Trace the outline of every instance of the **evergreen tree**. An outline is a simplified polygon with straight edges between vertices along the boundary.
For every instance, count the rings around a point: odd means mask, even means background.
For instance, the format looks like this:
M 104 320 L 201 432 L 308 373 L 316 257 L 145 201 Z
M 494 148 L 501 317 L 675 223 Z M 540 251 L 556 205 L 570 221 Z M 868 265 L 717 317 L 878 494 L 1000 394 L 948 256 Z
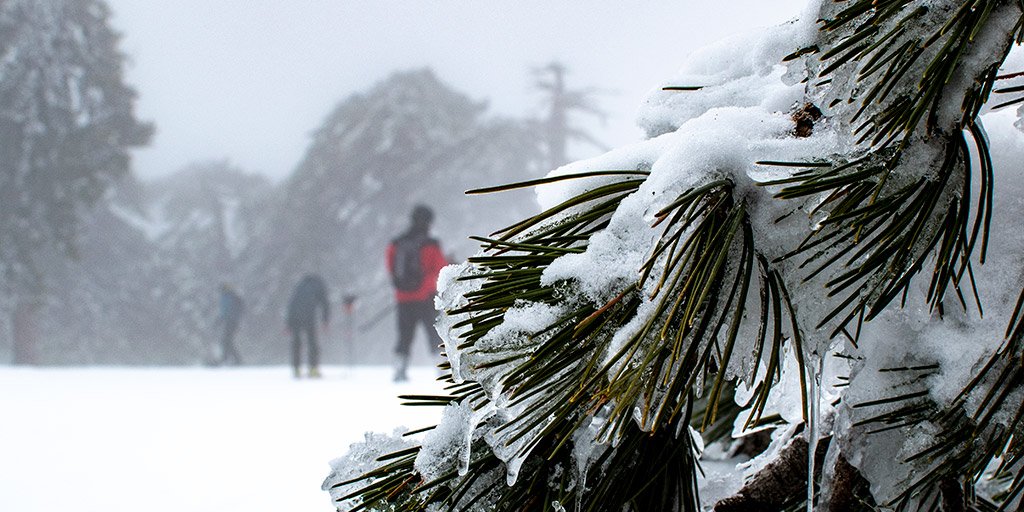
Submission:
M 271 184 L 263 177 L 243 172 L 224 161 L 190 163 L 176 173 L 143 183 L 127 177 L 108 190 L 103 199 L 80 215 L 75 258 L 48 268 L 48 298 L 40 310 L 37 323 L 42 340 L 36 354 L 38 362 L 48 364 L 197 364 L 208 358 L 212 345 L 217 338 L 218 286 L 221 282 L 240 283 L 237 260 L 252 242 L 263 220 L 262 214 L 272 192 Z M 251 346 L 252 336 L 240 336 L 242 352 L 253 353 L 263 349 Z M 247 334 L 248 322 L 242 322 L 243 334 Z
M 109 10 L 100 0 L 11 0 L 0 3 L 0 162 L 0 263 L 4 295 L 13 300 L 6 309 L 13 312 L 14 353 L 16 362 L 32 362 L 35 348 L 31 338 L 36 328 L 33 318 L 45 297 L 47 269 L 74 253 L 77 221 L 83 207 L 96 201 L 111 184 L 128 172 L 128 148 L 147 142 L 151 129 L 133 116 L 134 91 L 123 83 L 123 56 L 117 48 L 118 35 L 108 26 Z
M 358 294 L 365 310 L 356 312 L 358 328 L 389 305 L 392 290 L 383 265 L 384 246 L 406 226 L 409 208 L 418 201 L 435 204 L 446 251 L 468 255 L 476 245 L 465 237 L 486 227 L 490 218 L 509 223 L 533 209 L 530 193 L 491 196 L 489 204 L 467 197 L 450 183 L 472 187 L 540 175 L 538 138 L 525 122 L 485 116 L 484 105 L 448 87 L 427 70 L 395 74 L 372 89 L 343 101 L 314 134 L 308 153 L 293 175 L 277 185 L 220 161 L 192 163 L 174 174 L 145 182 L 122 178 L 79 217 L 74 260 L 54 251 L 46 254 L 46 301 L 37 310 L 36 330 L 45 343 L 36 348 L 36 361 L 48 364 L 81 363 L 104 364 L 199 364 L 216 338 L 217 285 L 224 281 L 234 283 L 246 300 L 246 316 L 239 330 L 239 349 L 250 363 L 284 361 L 287 348 L 280 335 L 285 304 L 305 266 L 319 264 L 334 292 Z M 364 344 L 357 352 L 325 339 L 325 361 L 337 360 L 345 353 L 356 353 L 362 362 L 390 360 L 393 321 L 380 321 L 371 332 L 351 338 Z
M 545 100 L 548 111 L 547 117 L 542 121 L 549 168 L 554 169 L 569 162 L 567 151 L 569 142 L 579 140 L 600 148 L 604 147 L 595 137 L 585 130 L 573 125 L 570 119 L 573 112 L 589 113 L 604 120 L 606 114 L 596 106 L 593 99 L 594 91 L 587 89 L 574 90 L 567 88 L 565 81 L 566 67 L 558 62 L 553 62 L 535 72 L 538 77 L 536 86 L 548 96 Z
M 409 210 L 417 203 L 433 205 L 438 217 L 434 230 L 445 250 L 467 255 L 474 245 L 465 238 L 486 226 L 489 218 L 509 222 L 529 211 L 529 197 L 501 197 L 484 204 L 466 199 L 462 188 L 452 189 L 453 182 L 467 188 L 539 175 L 538 139 L 524 122 L 485 116 L 485 105 L 448 86 L 427 69 L 393 73 L 367 91 L 353 95 L 338 104 L 313 134 L 310 146 L 293 174 L 282 184 L 253 245 L 242 256 L 245 288 L 263 292 L 246 303 L 253 321 L 275 322 L 261 327 L 260 332 L 279 333 L 281 313 L 296 282 L 306 272 L 320 272 L 333 292 L 358 295 L 368 311 L 359 312 L 362 324 L 389 305 L 393 293 L 384 266 L 384 247 L 407 227 Z M 359 353 L 364 357 L 390 358 L 393 322 L 379 322 L 375 331 L 361 338 L 378 340 Z M 326 351 L 325 360 L 331 360 L 332 354 Z M 336 348 L 325 342 L 325 350 Z M 278 343 L 282 356 L 285 347 Z
M 258 240 L 259 232 L 265 223 L 265 209 L 271 203 L 273 191 L 271 184 L 265 177 L 245 172 L 226 161 L 206 161 L 189 164 L 174 174 L 148 184 L 151 221 L 162 227 L 153 240 L 149 266 L 159 270 L 160 277 L 154 280 L 163 291 L 163 310 L 157 315 L 180 340 L 177 357 L 163 360 L 194 362 L 207 357 L 217 330 L 214 325 L 218 309 L 218 288 L 221 283 L 230 283 L 244 295 L 258 290 L 251 290 L 244 285 L 244 273 L 241 268 L 241 258 Z M 250 321 L 242 322 L 241 351 L 249 353 L 263 351 L 262 347 L 252 347 L 255 336 L 249 336 Z M 152 347 L 153 355 L 166 355 L 160 347 Z
M 694 511 L 713 506 L 715 510 L 1020 510 L 1024 488 L 1024 315 L 1018 170 L 1000 151 L 1022 151 L 1020 142 L 990 143 L 980 119 L 988 108 L 1024 102 L 1013 74 L 999 71 L 1012 46 L 1024 36 L 1024 4 L 1009 0 L 825 0 L 813 2 L 804 19 L 693 57 L 681 78 L 650 98 L 641 119 L 652 138 L 519 186 L 537 186 L 545 211 L 498 232 L 448 279 L 439 299 L 447 311 L 440 327 L 450 363 L 447 395 L 404 397 L 413 404 L 443 406 L 440 424 L 395 438 L 374 436 L 338 462 L 324 485 L 346 510 L 567 510 Z M 699 460 L 703 444 L 730 438 L 737 431 L 772 430 L 772 443 L 755 461 L 745 486 L 709 503 L 698 495 Z
M 177 318 L 183 298 L 196 299 L 177 292 L 178 266 L 161 257 L 161 251 L 152 236 L 156 222 L 150 224 L 144 185 L 128 176 L 109 189 L 102 200 L 84 211 L 77 220 L 75 258 L 67 258 L 57 252 L 46 270 L 46 299 L 39 309 L 36 322 L 40 340 L 34 352 L 35 362 L 41 364 L 140 364 L 148 362 L 194 363 L 199 358 L 188 342 L 195 330 Z

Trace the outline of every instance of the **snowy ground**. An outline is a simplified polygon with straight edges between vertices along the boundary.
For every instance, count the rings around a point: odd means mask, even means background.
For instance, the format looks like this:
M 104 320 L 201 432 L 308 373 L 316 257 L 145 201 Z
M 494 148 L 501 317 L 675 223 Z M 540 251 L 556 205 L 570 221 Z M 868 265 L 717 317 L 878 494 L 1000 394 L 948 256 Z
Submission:
M 410 382 L 398 386 L 390 382 L 391 370 L 383 367 L 326 367 L 323 380 L 293 380 L 287 367 L 233 369 L 165 368 L 132 369 L 110 368 L 37 369 L 0 367 L 0 511 L 51 512 L 62 509 L 80 512 L 333 512 L 328 494 L 320 490 L 320 484 L 329 471 L 329 460 L 346 452 L 350 443 L 361 440 L 366 430 L 388 432 L 401 425 L 413 428 L 436 424 L 440 411 L 433 407 L 400 407 L 397 394 L 440 392 L 433 368 L 412 368 Z M 732 464 L 704 462 L 708 482 L 704 492 L 708 503 L 735 491 Z
M 400 407 L 397 394 L 440 391 L 432 368 L 413 368 L 409 384 L 395 385 L 390 382 L 390 370 L 382 367 L 326 368 L 321 381 L 293 380 L 287 367 L 228 370 L 91 368 L 87 369 L 29 369 L 0 367 L 0 506 L 0 510 L 16 512 L 52 512 L 60 509 L 81 512 L 215 512 L 332 512 L 329 496 L 318 487 L 329 470 L 328 460 L 344 453 L 350 443 L 361 439 L 365 430 L 392 431 L 395 426 L 419 427 L 437 423 L 437 408 Z

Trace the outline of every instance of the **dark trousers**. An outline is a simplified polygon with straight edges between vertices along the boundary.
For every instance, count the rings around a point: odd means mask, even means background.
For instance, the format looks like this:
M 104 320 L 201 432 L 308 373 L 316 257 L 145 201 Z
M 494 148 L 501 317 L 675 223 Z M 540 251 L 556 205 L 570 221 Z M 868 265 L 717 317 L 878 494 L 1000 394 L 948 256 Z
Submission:
M 318 368 L 319 358 L 319 347 L 317 339 L 317 330 L 315 325 L 300 325 L 291 329 L 292 333 L 292 365 L 296 370 L 300 368 L 302 345 L 303 338 L 306 341 L 309 369 Z
M 225 324 L 224 331 L 221 341 L 221 350 L 220 357 L 216 364 L 241 365 L 241 359 L 233 341 L 238 326 L 238 322 L 230 322 Z
M 412 341 L 415 336 L 416 325 L 422 325 L 425 332 L 425 337 L 428 347 L 428 353 L 432 358 L 436 358 L 440 352 L 439 346 L 441 341 L 434 327 L 437 314 L 432 299 L 424 301 L 397 303 L 397 312 L 398 341 L 395 352 L 406 359 L 410 353 Z

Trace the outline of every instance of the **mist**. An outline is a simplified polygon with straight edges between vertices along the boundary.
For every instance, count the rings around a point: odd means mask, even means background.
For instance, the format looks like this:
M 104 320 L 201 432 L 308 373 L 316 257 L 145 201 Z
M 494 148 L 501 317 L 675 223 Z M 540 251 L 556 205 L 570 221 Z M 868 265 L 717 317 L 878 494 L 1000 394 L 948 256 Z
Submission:
M 366 429 L 430 420 L 403 412 L 394 396 L 409 391 L 409 380 L 435 387 L 441 353 L 433 326 L 435 282 L 442 266 L 472 258 L 496 233 L 538 213 L 538 202 L 528 187 L 468 196 L 465 192 L 539 179 L 560 166 L 645 138 L 632 117 L 648 93 L 668 84 L 683 56 L 704 44 L 752 27 L 782 23 L 803 3 L 741 0 L 724 7 L 689 1 L 648 2 L 627 8 L 619 2 L 467 1 L 256 1 L 18 0 L 0 4 L 0 330 L 0 381 L 10 390 L 0 408 L 17 420 L 2 450 L 32 462 L 0 464 L 0 501 L 25 512 L 73 505 L 82 510 L 181 510 L 259 509 L 268 503 L 330 510 L 330 497 L 317 488 L 330 456 L 358 439 L 364 430 L 348 421 L 357 414 L 377 417 Z M 66 490 L 80 501 L 54 495 L 55 466 L 80 477 Z M 154 481 L 172 487 L 175 499 L 147 501 L 162 490 Z M 245 484 L 266 491 L 269 498 L 235 492 Z M 256 478 L 237 466 L 268 468 Z M 263 456 L 255 449 L 260 442 L 277 447 Z M 403 260 L 421 270 L 402 276 Z
M 189 2 L 161 5 L 113 0 L 105 23 L 121 37 L 110 50 L 122 54 L 121 75 L 131 117 L 147 132 L 115 148 L 124 158 L 114 171 L 107 165 L 89 200 L 63 205 L 77 213 L 40 232 L 29 264 L 12 255 L 7 262 L 13 281 L 32 280 L 10 290 L 0 357 L 29 364 L 207 364 L 220 357 L 219 286 L 230 285 L 246 304 L 235 342 L 244 362 L 258 364 L 286 363 L 291 354 L 283 318 L 290 292 L 304 272 L 323 274 L 334 307 L 348 298 L 346 341 L 324 344 L 324 362 L 340 362 L 346 353 L 358 354 L 357 363 L 389 363 L 395 334 L 392 292 L 383 257 L 385 247 L 406 228 L 411 206 L 423 203 L 437 210 L 432 232 L 450 261 L 465 259 L 478 249 L 468 236 L 486 235 L 537 211 L 529 191 L 467 197 L 464 190 L 534 179 L 560 165 L 643 137 L 630 116 L 647 92 L 666 83 L 675 63 L 696 46 L 747 26 L 783 20 L 792 10 L 756 2 L 735 3 L 724 13 L 690 2 L 652 3 L 624 12 L 613 2 L 553 6 L 543 2 L 376 2 L 366 5 L 343 2 L 313 2 L 284 6 L 267 2 Z M 704 24 L 708 16 L 729 17 L 730 24 Z

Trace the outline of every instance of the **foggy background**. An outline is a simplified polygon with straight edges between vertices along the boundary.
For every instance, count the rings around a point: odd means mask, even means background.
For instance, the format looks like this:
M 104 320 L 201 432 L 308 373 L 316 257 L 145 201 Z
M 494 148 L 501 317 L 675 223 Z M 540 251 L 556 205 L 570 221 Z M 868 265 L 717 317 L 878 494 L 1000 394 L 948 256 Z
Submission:
M 28 229 L 16 225 L 7 249 L 31 245 L 32 280 L 9 279 L 0 306 L 0 361 L 46 365 L 203 365 L 216 354 L 219 284 L 232 284 L 246 303 L 236 344 L 245 364 L 282 364 L 289 357 L 283 319 L 287 296 L 303 273 L 317 271 L 326 278 L 333 304 L 332 330 L 323 341 L 325 363 L 387 363 L 394 345 L 391 290 L 383 265 L 384 246 L 407 226 L 407 212 L 416 202 L 431 205 L 438 212 L 433 231 L 451 260 L 462 260 L 475 251 L 470 235 L 484 235 L 537 211 L 531 193 L 524 191 L 484 197 L 465 197 L 466 189 L 540 177 L 554 167 L 643 137 L 632 121 L 633 112 L 646 93 L 672 76 L 677 62 L 693 48 L 745 28 L 782 22 L 796 14 L 803 2 L 736 0 L 725 7 L 697 1 L 657 1 L 628 6 L 609 0 L 581 2 L 501 1 L 175 1 L 108 0 L 111 27 L 122 36 L 117 46 L 126 56 L 123 81 L 135 90 L 136 146 L 130 148 L 127 172 L 89 189 L 90 199 L 63 210 L 75 217 L 52 243 Z M 345 295 L 358 298 L 348 314 L 339 305 Z M 427 357 L 419 339 L 412 352 L 422 363 Z M 566 124 L 552 129 L 552 120 L 565 115 Z M 18 192 L 20 180 L 7 181 L 7 187 Z
M 394 304 L 383 256 L 386 244 L 405 229 L 412 204 L 427 203 L 437 212 L 433 232 L 451 261 L 463 260 L 477 249 L 469 235 L 485 235 L 538 211 L 531 191 L 467 197 L 463 190 L 537 178 L 559 165 L 640 139 L 632 114 L 649 90 L 667 82 L 687 53 L 723 36 L 791 19 L 803 4 L 795 0 L 676 1 L 406 0 L 173 0 L 0 0 L 0 366 L 0 408 L 6 420 L 0 438 L 0 509 L 45 512 L 71 507 L 86 512 L 335 510 L 329 494 L 319 489 L 331 460 L 368 432 L 436 424 L 435 408 L 400 407 L 397 394 L 442 393 L 421 335 L 413 342 L 412 382 L 393 382 Z M 330 330 L 321 338 L 323 379 L 291 379 L 284 307 L 300 276 L 313 270 L 324 275 L 332 302 Z M 235 341 L 243 367 L 209 368 L 220 355 L 219 287 L 233 285 L 246 305 Z

